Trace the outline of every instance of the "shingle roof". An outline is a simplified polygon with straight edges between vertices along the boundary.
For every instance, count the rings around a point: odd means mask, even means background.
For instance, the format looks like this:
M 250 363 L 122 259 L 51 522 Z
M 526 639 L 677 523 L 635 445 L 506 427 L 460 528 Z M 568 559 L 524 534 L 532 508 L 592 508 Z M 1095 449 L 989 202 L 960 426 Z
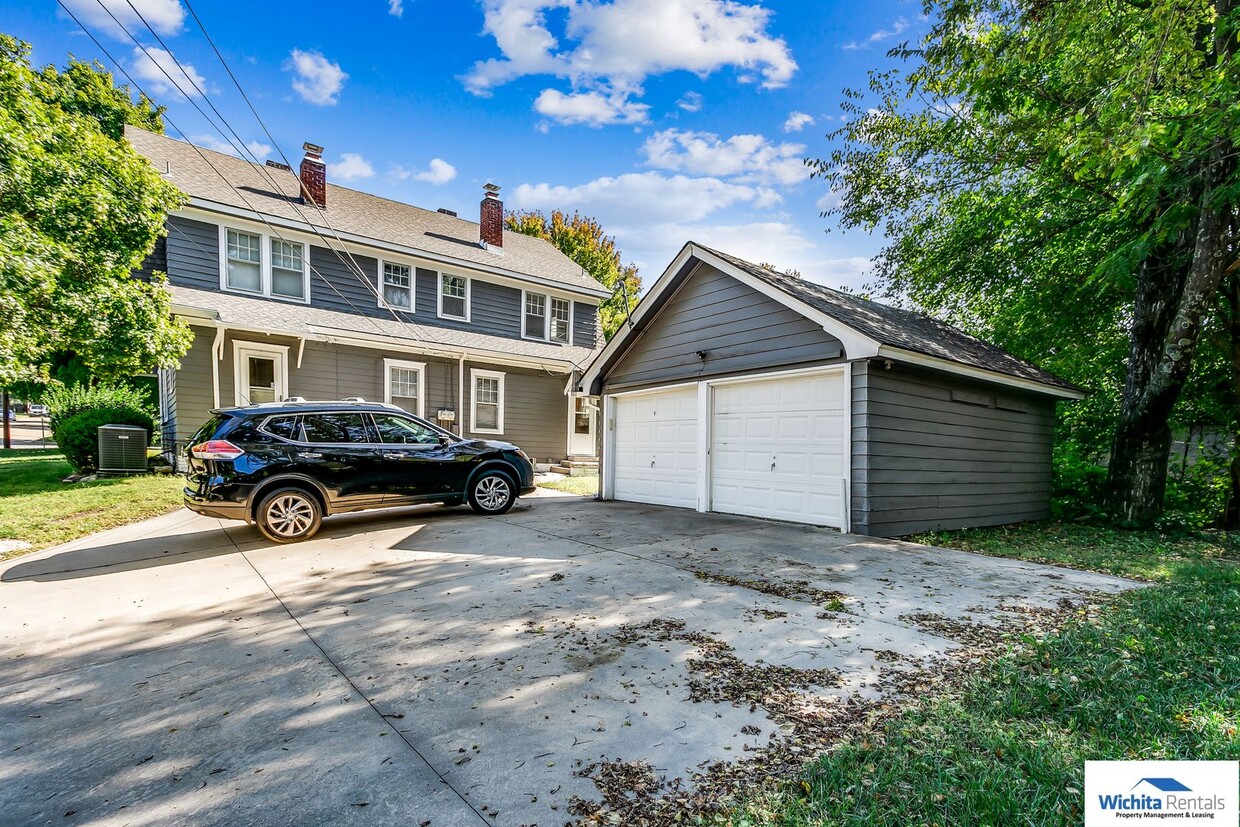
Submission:
M 174 308 L 179 311 L 198 310 L 226 325 L 286 335 L 322 337 L 354 335 L 392 337 L 415 349 L 420 345 L 433 349 L 452 351 L 467 349 L 484 355 L 489 353 L 562 363 L 565 371 L 582 365 L 594 355 L 594 349 L 510 338 L 329 310 L 303 305 L 172 285 L 168 285 Z
M 301 203 L 299 178 L 291 171 L 258 165 L 230 155 L 194 147 L 185 142 L 127 125 L 124 133 L 137 152 L 150 160 L 170 181 L 188 195 L 230 207 L 258 211 L 265 214 L 316 226 L 328 239 L 334 239 L 326 223 L 339 232 L 372 239 L 380 245 L 391 244 L 519 274 L 599 294 L 604 289 L 577 264 L 544 239 L 506 231 L 502 254 L 481 247 L 478 223 L 328 183 L 326 221 L 315 207 Z
M 882 344 L 1060 388 L 1079 390 L 1072 384 L 993 345 L 925 315 L 864 299 L 795 277 L 776 272 L 699 244 L 692 245 L 714 255 L 752 276 L 813 307 L 850 328 Z

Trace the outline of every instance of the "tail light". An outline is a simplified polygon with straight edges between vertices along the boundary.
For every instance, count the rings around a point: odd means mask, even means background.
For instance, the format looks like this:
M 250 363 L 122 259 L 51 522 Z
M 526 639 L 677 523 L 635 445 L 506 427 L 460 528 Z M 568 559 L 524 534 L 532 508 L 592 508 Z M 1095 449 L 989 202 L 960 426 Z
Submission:
M 209 440 L 209 441 L 192 446 L 190 450 L 191 456 L 198 459 L 221 460 L 235 460 L 246 452 L 227 440 Z

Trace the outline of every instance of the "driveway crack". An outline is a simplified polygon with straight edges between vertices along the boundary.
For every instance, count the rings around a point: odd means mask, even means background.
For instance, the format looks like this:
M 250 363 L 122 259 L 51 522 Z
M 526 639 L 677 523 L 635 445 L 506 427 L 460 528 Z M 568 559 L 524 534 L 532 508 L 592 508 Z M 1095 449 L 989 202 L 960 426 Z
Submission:
M 245 552 L 239 547 L 234 539 L 225 532 L 233 546 L 262 582 L 272 596 L 279 604 L 287 615 L 327 662 L 349 685 L 353 690 L 372 710 L 380 721 L 401 739 L 410 749 L 438 778 L 451 791 L 476 815 L 480 823 L 491 824 L 481 811 L 438 770 L 401 729 L 396 726 L 393 719 L 382 713 L 374 703 L 345 670 L 333 659 L 319 642 L 300 621 Z

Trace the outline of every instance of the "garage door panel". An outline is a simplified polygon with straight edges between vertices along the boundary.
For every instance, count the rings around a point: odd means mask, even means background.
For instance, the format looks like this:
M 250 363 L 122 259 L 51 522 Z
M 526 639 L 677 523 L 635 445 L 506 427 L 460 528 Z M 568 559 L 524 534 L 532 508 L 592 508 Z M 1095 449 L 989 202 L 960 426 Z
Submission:
M 691 387 L 634 396 L 615 397 L 615 430 L 614 496 L 620 500 L 695 508 L 697 501 L 697 387 Z
M 844 525 L 844 499 L 843 490 L 848 452 L 844 378 L 841 371 L 828 374 L 721 385 L 714 387 L 711 456 L 711 508 L 716 511 L 838 526 Z

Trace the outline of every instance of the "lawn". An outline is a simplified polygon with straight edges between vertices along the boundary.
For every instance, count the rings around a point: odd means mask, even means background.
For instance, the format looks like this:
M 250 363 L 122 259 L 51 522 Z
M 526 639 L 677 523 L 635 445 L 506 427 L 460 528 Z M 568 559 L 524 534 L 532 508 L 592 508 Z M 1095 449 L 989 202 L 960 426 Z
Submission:
M 1027 640 L 951 689 L 885 720 L 877 721 L 810 764 L 782 790 L 759 795 L 738 805 L 722 822 L 732 825 L 1068 825 L 1081 823 L 1084 760 L 1171 759 L 1236 760 L 1240 752 L 1240 534 L 1179 538 L 1077 525 L 1039 524 L 1028 526 L 944 533 L 916 538 L 924 542 L 1002 556 L 1138 577 L 1155 584 L 1111 600 L 1095 622 L 1079 621 L 1041 641 Z
M 25 541 L 31 544 L 30 548 L 0 555 L 3 559 L 72 540 L 95 532 L 166 513 L 180 506 L 183 480 L 179 475 L 147 475 L 107 479 L 86 483 L 64 484 L 59 481 L 72 472 L 72 468 L 57 451 L 34 450 L 0 451 L 0 539 Z
M 540 482 L 537 486 L 563 492 L 584 496 L 596 496 L 599 486 L 599 477 L 595 475 L 586 476 L 568 477 L 547 482 Z

